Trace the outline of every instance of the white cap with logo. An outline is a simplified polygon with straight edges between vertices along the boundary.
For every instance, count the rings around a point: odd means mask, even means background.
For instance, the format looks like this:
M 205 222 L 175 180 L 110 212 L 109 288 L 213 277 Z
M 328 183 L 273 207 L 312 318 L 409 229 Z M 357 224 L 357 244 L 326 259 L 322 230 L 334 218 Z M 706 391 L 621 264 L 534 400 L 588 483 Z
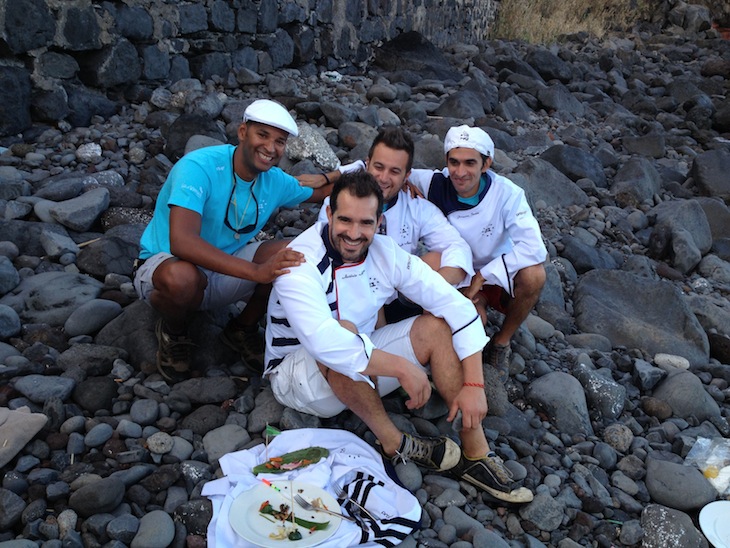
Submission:
M 250 104 L 244 112 L 243 121 L 246 122 L 252 121 L 264 124 L 281 129 L 285 131 L 294 137 L 298 136 L 298 130 L 296 122 L 285 108 L 280 103 L 266 99 L 259 99 Z
M 450 150 L 457 148 L 470 148 L 475 150 L 488 157 L 493 158 L 495 149 L 493 141 L 485 131 L 479 128 L 470 127 L 466 125 L 462 125 L 450 128 L 445 137 L 444 144 L 444 151 L 447 155 Z

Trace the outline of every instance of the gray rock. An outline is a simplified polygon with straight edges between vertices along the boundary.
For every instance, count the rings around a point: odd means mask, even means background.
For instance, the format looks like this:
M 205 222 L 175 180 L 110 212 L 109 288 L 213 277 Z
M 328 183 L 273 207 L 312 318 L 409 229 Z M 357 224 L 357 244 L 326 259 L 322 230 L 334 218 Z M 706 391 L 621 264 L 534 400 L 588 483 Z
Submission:
M 640 386 L 642 390 L 650 390 L 667 374 L 662 369 L 653 366 L 649 363 L 638 358 L 634 363 L 634 368 L 632 375 L 634 382 Z
M 20 282 L 20 277 L 11 260 L 5 256 L 0 256 L 0 295 L 4 295 L 17 287 Z
M 154 424 L 159 415 L 159 404 L 155 400 L 149 399 L 138 399 L 132 403 L 130 410 L 130 416 L 132 421 L 143 426 Z
M 110 521 L 105 530 L 111 539 L 127 544 L 134 539 L 140 525 L 140 519 L 134 516 L 128 514 L 119 516 Z
M 643 511 L 641 517 L 641 523 L 644 533 L 641 545 L 646 548 L 707 548 L 707 541 L 694 525 L 690 516 L 683 512 L 657 504 L 650 504 Z
M 461 536 L 473 528 L 482 529 L 483 527 L 480 522 L 468 515 L 457 506 L 447 506 L 443 513 L 443 518 L 446 523 L 455 527 L 457 535 Z
M 234 424 L 226 424 L 207 433 L 203 437 L 203 445 L 207 453 L 210 462 L 216 461 L 225 454 L 238 450 L 246 446 L 251 440 L 249 433 L 243 428 Z
M 111 477 L 107 477 L 87 484 L 72 493 L 69 499 L 69 506 L 82 517 L 88 517 L 94 514 L 114 511 L 122 501 L 125 491 L 125 487 L 121 480 Z
M 21 322 L 17 313 L 11 307 L 4 305 L 0 305 L 0 339 L 7 339 L 16 335 L 21 331 Z
M 531 403 L 544 411 L 551 419 L 560 431 L 580 432 L 593 436 L 593 429 L 590 422 L 587 406 L 583 389 L 578 380 L 566 373 L 560 372 L 552 372 L 533 381 L 526 392 L 526 396 Z
M 227 377 L 223 378 L 200 378 L 188 379 L 175 384 L 174 391 L 183 393 L 191 402 L 196 404 L 209 403 L 219 403 L 235 397 L 237 392 L 237 388 L 233 379 Z
M 561 84 L 556 83 L 546 88 L 540 89 L 536 95 L 542 107 L 549 112 L 554 111 L 561 114 L 568 114 L 580 117 L 584 115 L 585 111 L 585 107 L 566 87 Z
M 721 259 L 715 255 L 706 255 L 700 262 L 698 266 L 698 272 L 703 276 L 721 284 L 730 285 L 730 262 Z
M 557 145 L 549 148 L 539 156 L 540 158 L 549 162 L 573 181 L 578 181 L 579 179 L 588 178 L 598 187 L 605 188 L 607 183 L 603 167 L 600 161 L 593 155 L 577 147 L 566 145 Z
M 29 323 L 43 323 L 53 326 L 62 326 L 74 310 L 84 303 L 97 297 L 101 290 L 103 283 L 86 276 L 64 272 L 46 272 L 25 278 L 21 281 L 12 295 L 6 295 L 0 299 L 0 304 L 5 304 L 13 308 L 19 315 L 22 321 Z
M 59 203 L 50 207 L 49 211 L 52 217 L 59 223 L 75 231 L 82 232 L 90 229 L 94 222 L 109 205 L 109 190 L 103 187 L 92 189 L 76 198 Z
M 683 418 L 694 417 L 700 420 L 704 420 L 714 416 L 720 416 L 720 409 L 717 403 L 704 389 L 700 380 L 691 372 L 679 370 L 670 371 L 666 378 L 657 385 L 653 393 L 654 397 L 669 404 L 675 415 Z
M 519 165 L 514 172 L 522 175 L 525 179 L 509 176 L 513 181 L 524 189 L 530 202 L 533 204 L 538 201 L 543 201 L 549 206 L 555 206 L 582 205 L 588 203 L 588 196 L 569 179 L 548 161 L 538 158 L 530 158 Z
M 105 299 L 93 299 L 84 303 L 69 316 L 64 325 L 65 332 L 71 337 L 79 335 L 94 334 L 122 312 L 122 306 L 115 302 Z
M 696 156 L 691 167 L 690 174 L 704 195 L 718 197 L 726 201 L 730 198 L 730 183 L 728 183 L 726 175 L 730 169 L 730 151 L 719 149 L 705 152 Z
M 699 509 L 717 498 L 717 493 L 715 489 L 697 468 L 676 463 L 649 458 L 646 464 L 647 473 L 645 483 L 652 500 L 658 503 L 678 510 L 687 511 Z
M 706 336 L 695 316 L 691 312 L 673 285 L 665 281 L 653 281 L 620 271 L 592 270 L 584 275 L 576 287 L 574 298 L 576 324 L 582 331 L 599 333 L 609 338 L 614 346 L 622 345 L 632 348 L 643 348 L 651 354 L 665 352 L 683 356 L 694 365 L 706 364 L 709 354 L 709 344 Z M 673 310 L 672 314 L 667 316 L 665 310 Z
M 565 235 L 562 240 L 564 246 L 562 254 L 570 263 L 577 272 L 582 274 L 592 270 L 608 270 L 617 268 L 616 260 L 605 250 L 596 248 L 583 242 L 579 239 L 573 236 Z
M 617 171 L 610 189 L 620 206 L 635 206 L 652 199 L 655 194 L 659 192 L 661 185 L 661 179 L 657 170 L 644 158 L 632 158 Z
M 57 376 L 27 375 L 16 380 L 13 388 L 35 403 L 43 403 L 50 398 L 58 398 L 63 401 L 67 400 L 76 384 L 74 380 L 70 378 Z
M 127 355 L 125 350 L 117 347 L 86 343 L 79 343 L 73 345 L 62 353 L 58 358 L 58 365 L 65 369 L 79 368 L 87 374 L 92 375 L 105 375 L 111 372 L 115 360 L 120 359 L 126 359 Z
M 94 448 L 99 447 L 108 441 L 112 437 L 114 430 L 112 426 L 105 423 L 100 423 L 89 430 L 84 439 L 85 446 Z
M 603 438 L 606 443 L 620 453 L 625 453 L 629 450 L 634 439 L 634 435 L 630 429 L 625 425 L 619 423 L 615 423 L 605 427 L 603 434 Z
M 22 514 L 26 507 L 26 504 L 20 496 L 6 489 L 0 489 L 0 513 L 0 529 L 7 531 L 17 523 L 20 519 Z
M 322 135 L 308 124 L 304 123 L 298 124 L 299 134 L 296 138 L 291 138 L 287 143 L 287 156 L 293 160 L 301 160 L 310 159 L 325 172 L 329 172 L 339 167 L 340 163 L 338 159 L 327 142 Z
M 93 414 L 101 410 L 111 409 L 114 398 L 118 396 L 118 386 L 114 379 L 105 376 L 99 377 L 93 376 L 85 379 L 76 386 L 73 393 L 73 400 L 83 409 Z
M 554 531 L 561 525 L 565 508 L 563 504 L 546 493 L 538 493 L 535 497 L 532 502 L 521 507 L 519 511 L 521 517 L 534 523 L 540 529 L 546 531 Z
M 626 397 L 626 389 L 622 386 L 611 379 L 591 369 L 587 366 L 583 364 L 578 364 L 574 370 L 574 374 L 583 386 L 588 404 L 599 411 L 600 415 L 605 419 L 614 420 L 620 416 L 624 408 L 624 401 Z

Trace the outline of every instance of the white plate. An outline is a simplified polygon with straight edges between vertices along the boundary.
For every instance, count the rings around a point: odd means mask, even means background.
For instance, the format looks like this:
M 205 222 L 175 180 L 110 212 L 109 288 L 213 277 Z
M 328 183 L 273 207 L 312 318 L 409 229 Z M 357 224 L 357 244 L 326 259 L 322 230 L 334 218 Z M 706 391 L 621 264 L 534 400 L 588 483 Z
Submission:
M 341 518 L 321 512 L 304 510 L 292 500 L 295 494 L 299 494 L 309 502 L 319 497 L 328 509 L 341 512 L 338 502 L 327 491 L 307 483 L 287 480 L 270 482 L 280 491 L 262 483 L 242 493 L 232 502 L 229 513 L 229 522 L 234 531 L 244 539 L 261 547 L 300 548 L 314 546 L 331 537 L 338 529 Z M 303 538 L 294 542 L 288 539 L 276 540 L 269 537 L 269 533 L 275 533 L 282 522 L 272 522 L 273 517 L 260 514 L 258 510 L 266 500 L 276 509 L 283 503 L 293 507 L 295 516 L 308 521 L 319 522 L 329 521 L 329 525 L 326 529 L 310 532 L 303 527 L 297 526 Z
M 730 500 L 712 502 L 704 507 L 699 514 L 699 523 L 703 533 L 707 539 L 716 548 L 730 548 Z

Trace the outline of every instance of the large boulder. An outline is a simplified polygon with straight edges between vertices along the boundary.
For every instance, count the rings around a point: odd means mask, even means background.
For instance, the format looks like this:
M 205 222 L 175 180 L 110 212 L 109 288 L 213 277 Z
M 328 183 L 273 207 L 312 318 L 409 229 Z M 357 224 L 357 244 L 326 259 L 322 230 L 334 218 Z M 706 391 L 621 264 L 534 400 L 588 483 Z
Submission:
M 592 270 L 584 275 L 577 284 L 574 294 L 574 305 L 576 324 L 581 331 L 602 334 L 610 340 L 614 346 L 623 346 L 642 349 L 650 354 L 667 353 L 685 357 L 693 365 L 706 365 L 709 358 L 709 341 L 699 322 L 676 287 L 667 281 L 644 278 L 629 272 L 614 270 Z

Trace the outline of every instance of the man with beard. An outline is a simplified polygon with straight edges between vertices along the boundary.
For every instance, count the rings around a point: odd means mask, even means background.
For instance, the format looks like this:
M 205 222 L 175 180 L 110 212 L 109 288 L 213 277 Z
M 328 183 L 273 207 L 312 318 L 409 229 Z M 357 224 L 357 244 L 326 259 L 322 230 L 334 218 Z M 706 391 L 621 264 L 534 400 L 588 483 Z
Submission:
M 141 252 L 135 266 L 134 285 L 141 298 L 148 301 L 160 316 L 155 329 L 158 341 L 157 368 L 164 377 L 189 370 L 192 344 L 187 332 L 188 324 L 194 311 L 219 308 L 243 300 L 248 304 L 241 314 L 229 322 L 222 334 L 222 341 L 239 352 L 246 363 L 260 374 L 263 367 L 263 345 L 257 321 L 263 316 L 270 282 L 304 260 L 301 253 L 286 248 L 283 241 L 251 242 L 278 207 L 296 205 L 304 201 L 322 201 L 332 187 L 307 188 L 276 166 L 284 153 L 288 136 L 298 134 L 296 123 L 283 106 L 271 100 L 257 100 L 247 107 L 238 130 L 238 146 L 222 145 L 202 148 L 186 154 L 175 164 L 158 196 L 153 218 L 140 239 Z
M 350 171 L 365 170 L 376 178 L 384 197 L 384 210 L 381 224 L 377 233 L 385 234 L 394 239 L 401 248 L 415 255 L 419 250 L 419 242 L 423 243 L 427 252 L 420 257 L 455 287 L 466 286 L 473 273 L 471 249 L 458 232 L 447 220 L 440 210 L 427 200 L 415 197 L 404 187 L 412 168 L 414 152 L 414 142 L 405 130 L 397 126 L 388 126 L 379 130 L 369 150 L 367 160 L 354 162 L 327 174 L 328 180 L 336 182 L 342 174 Z M 385 307 L 385 317 L 389 323 L 421 312 L 404 298 L 395 299 L 396 295 Z M 330 199 L 325 198 L 318 221 L 327 222 L 326 209 Z
M 373 431 L 384 458 L 410 460 L 431 470 L 446 471 L 485 490 L 496 497 L 509 502 L 527 502 L 533 498 L 529 489 L 516 486 L 502 460 L 490 450 L 481 423 L 487 412 L 481 356 L 487 337 L 474 305 L 420 259 L 402 250 L 393 239 L 376 233 L 381 220 L 383 197 L 377 182 L 369 173 L 360 170 L 342 175 L 333 188 L 326 223 L 316 223 L 291 242 L 290 247 L 304 255 L 305 261 L 274 281 L 267 312 L 265 376 L 269 378 L 275 398 L 284 405 L 320 417 L 331 417 L 349 408 Z M 427 437 L 401 432 L 390 419 L 380 398 L 401 386 L 409 396 L 405 407 L 415 409 L 423 407 L 432 395 L 428 374 L 449 408 L 448 422 L 462 414 L 461 448 L 447 436 Z M 378 310 L 396 290 L 431 313 L 376 328 Z

